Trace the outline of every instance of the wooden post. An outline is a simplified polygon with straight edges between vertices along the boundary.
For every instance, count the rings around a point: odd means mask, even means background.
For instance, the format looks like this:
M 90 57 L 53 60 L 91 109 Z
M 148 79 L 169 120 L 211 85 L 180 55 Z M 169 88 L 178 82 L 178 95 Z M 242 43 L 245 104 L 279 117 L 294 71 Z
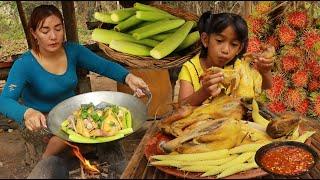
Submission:
M 62 8 L 65 24 L 66 33 L 66 37 L 68 41 L 79 42 L 77 28 L 77 24 L 76 20 L 75 13 L 74 1 L 61 1 Z
M 246 17 L 251 14 L 251 11 L 252 1 L 244 1 L 244 15 L 243 13 L 244 17 Z
M 24 30 L 25 36 L 27 40 L 29 50 L 30 48 L 31 50 L 31 34 L 29 32 L 27 25 L 27 21 L 22 5 L 21 1 L 16 1 L 16 3 L 18 10 L 20 19 Z
M 61 1 L 62 8 L 64 19 L 65 28 L 67 41 L 79 42 L 77 28 L 77 24 L 76 20 L 75 13 L 74 1 Z M 90 79 L 91 78 L 87 77 L 88 71 L 83 69 L 77 69 L 77 73 L 79 78 L 78 87 L 77 85 L 76 93 L 79 94 L 92 91 L 91 90 L 91 86 Z

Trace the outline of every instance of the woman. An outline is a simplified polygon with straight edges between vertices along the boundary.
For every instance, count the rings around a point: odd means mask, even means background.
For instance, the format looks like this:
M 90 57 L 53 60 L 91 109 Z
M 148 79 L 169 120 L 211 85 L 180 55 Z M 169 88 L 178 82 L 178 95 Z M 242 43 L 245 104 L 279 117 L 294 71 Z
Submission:
M 202 48 L 200 53 L 184 64 L 179 74 L 180 86 L 178 101 L 182 104 L 190 104 L 196 106 L 200 105 L 210 96 L 215 97 L 220 94 L 221 90 L 217 85 L 223 80 L 223 76 L 222 72 L 218 72 L 211 75 L 207 76 L 200 82 L 200 77 L 204 72 L 207 69 L 211 67 L 216 67 L 223 68 L 226 66 L 231 65 L 246 52 L 248 41 L 248 29 L 245 20 L 239 15 L 231 13 L 222 13 L 214 14 L 209 11 L 204 13 L 203 13 L 199 20 L 198 25 L 199 31 L 201 36 Z M 256 66 L 262 77 L 262 88 L 265 89 L 271 88 L 272 84 L 272 78 L 271 71 L 273 64 L 273 58 L 268 58 L 260 57 L 255 60 Z
M 149 90 L 145 82 L 140 78 L 129 73 L 128 70 L 116 63 L 107 60 L 95 54 L 83 46 L 78 44 L 64 41 L 64 24 L 61 12 L 54 5 L 42 5 L 35 8 L 30 17 L 28 28 L 32 36 L 32 49 L 24 53 L 20 58 L 16 60 L 11 69 L 5 86 L 0 98 L 0 112 L 21 124 L 25 124 L 26 128 L 32 131 L 37 131 L 43 128 L 47 128 L 46 123 L 46 118 L 44 114 L 49 112 L 55 105 L 62 101 L 75 95 L 74 91 L 78 82 L 76 71 L 77 67 L 83 68 L 100 74 L 122 83 L 126 83 L 139 97 L 144 95 L 142 89 Z M 59 137 L 53 136 L 49 141 L 42 158 L 57 154 L 68 146 Z M 21 105 L 18 101 L 19 97 L 24 101 Z

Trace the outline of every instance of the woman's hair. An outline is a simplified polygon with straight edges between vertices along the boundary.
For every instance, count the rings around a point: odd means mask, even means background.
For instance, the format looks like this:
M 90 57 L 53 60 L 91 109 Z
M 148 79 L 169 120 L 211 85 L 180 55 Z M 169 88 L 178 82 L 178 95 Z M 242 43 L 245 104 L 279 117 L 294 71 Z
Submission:
M 242 43 L 243 48 L 239 54 L 230 62 L 229 61 L 228 65 L 233 63 L 237 58 L 241 58 L 244 53 L 246 52 L 248 44 L 248 29 L 246 21 L 239 15 L 231 13 L 221 13 L 215 14 L 210 12 L 210 11 L 206 11 L 208 12 L 203 13 L 200 18 L 198 22 L 198 27 L 200 35 L 204 32 L 208 34 L 209 35 L 213 33 L 220 33 L 224 30 L 229 26 L 232 26 L 235 31 L 237 35 L 237 39 Z M 202 43 L 201 53 L 200 51 L 200 57 L 203 58 L 207 57 L 208 49 L 209 48 L 204 47 Z
M 38 27 L 42 27 L 45 19 L 50 16 L 53 15 L 54 15 L 60 19 L 63 26 L 64 26 L 63 16 L 62 15 L 58 8 L 53 5 L 40 5 L 34 9 L 30 17 L 28 24 L 28 30 L 30 31 L 31 37 L 31 45 L 33 50 L 38 54 L 39 52 L 39 47 L 36 39 L 32 36 L 31 31 L 31 29 L 35 32 L 37 28 Z

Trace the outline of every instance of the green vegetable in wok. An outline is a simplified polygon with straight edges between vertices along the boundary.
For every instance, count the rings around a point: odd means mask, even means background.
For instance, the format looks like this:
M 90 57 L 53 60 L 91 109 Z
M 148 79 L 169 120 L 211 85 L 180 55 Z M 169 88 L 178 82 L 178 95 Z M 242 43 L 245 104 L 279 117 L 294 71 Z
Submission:
M 94 107 L 92 103 L 90 104 L 82 105 L 80 109 L 76 111 L 64 121 L 63 121 L 61 125 L 61 129 L 69 135 L 69 139 L 75 142 L 82 143 L 99 143 L 113 141 L 133 132 L 132 125 L 132 120 L 130 111 L 126 108 L 115 105 L 105 107 L 99 109 Z

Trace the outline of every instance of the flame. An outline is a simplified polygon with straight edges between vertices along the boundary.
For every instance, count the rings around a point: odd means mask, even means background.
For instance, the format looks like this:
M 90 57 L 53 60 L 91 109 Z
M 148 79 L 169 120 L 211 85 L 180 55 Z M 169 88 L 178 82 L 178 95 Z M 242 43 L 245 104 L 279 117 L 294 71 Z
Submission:
M 87 170 L 92 173 L 94 174 L 96 173 L 100 173 L 99 169 L 94 165 L 90 164 L 89 160 L 85 159 L 82 155 L 79 149 L 80 148 L 66 141 L 63 141 L 68 145 L 72 147 L 72 149 L 73 153 L 77 156 L 83 166 L 85 170 Z

